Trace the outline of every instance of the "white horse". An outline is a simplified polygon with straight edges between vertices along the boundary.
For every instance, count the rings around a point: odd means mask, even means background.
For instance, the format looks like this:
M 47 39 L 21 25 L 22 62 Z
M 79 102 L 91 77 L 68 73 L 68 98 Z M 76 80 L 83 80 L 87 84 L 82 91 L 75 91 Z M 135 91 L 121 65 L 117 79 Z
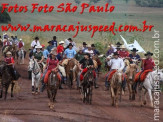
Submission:
M 143 90 L 139 89 L 139 98 L 141 101 L 141 105 L 146 104 L 146 93 L 148 92 L 150 98 L 151 106 L 152 108 L 153 106 L 153 102 L 152 91 L 157 90 L 161 90 L 160 86 L 160 82 L 163 81 L 163 69 L 161 70 L 156 70 L 152 72 L 149 72 L 143 83 L 143 89 L 145 90 L 144 93 L 144 101 L 142 104 L 142 91 Z
M 18 52 L 18 64 L 24 64 L 24 50 L 21 48 Z
M 35 59 L 30 59 L 29 66 L 29 71 L 32 71 L 32 93 L 38 94 L 38 89 L 40 81 L 41 71 L 41 70 L 38 63 Z

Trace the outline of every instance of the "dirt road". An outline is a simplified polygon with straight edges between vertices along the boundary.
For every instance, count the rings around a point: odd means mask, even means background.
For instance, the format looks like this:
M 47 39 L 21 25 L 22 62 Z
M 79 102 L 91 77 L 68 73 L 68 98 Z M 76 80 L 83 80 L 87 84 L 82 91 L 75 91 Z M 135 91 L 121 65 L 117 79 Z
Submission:
M 153 121 L 153 109 L 149 107 L 149 103 L 144 107 L 140 107 L 138 100 L 131 102 L 128 99 L 128 92 L 122 98 L 122 102 L 119 103 L 119 108 L 112 107 L 111 102 L 110 95 L 108 91 L 104 91 L 104 79 L 102 74 L 98 80 L 99 88 L 93 90 L 93 100 L 92 105 L 86 105 L 82 103 L 79 92 L 75 89 L 69 90 L 71 89 L 66 88 L 62 90 L 59 90 L 57 95 L 55 107 L 55 112 L 49 110 L 48 105 L 48 100 L 46 90 L 42 93 L 40 95 L 34 96 L 31 93 L 31 81 L 27 77 L 27 65 L 29 61 L 25 60 L 26 65 L 22 65 L 16 66 L 18 70 L 22 76 L 19 81 L 21 87 L 21 91 L 19 94 L 15 94 L 15 98 L 11 98 L 9 93 L 8 95 L 7 102 L 0 98 L 0 122 L 20 122 L 24 122 L 22 121 L 29 122 L 60 122 L 64 121 L 93 122 L 148 122 Z M 163 104 L 161 101 L 160 104 L 160 121 L 163 121 Z M 160 101 L 163 100 L 162 96 Z M 148 100 L 149 102 L 149 97 Z

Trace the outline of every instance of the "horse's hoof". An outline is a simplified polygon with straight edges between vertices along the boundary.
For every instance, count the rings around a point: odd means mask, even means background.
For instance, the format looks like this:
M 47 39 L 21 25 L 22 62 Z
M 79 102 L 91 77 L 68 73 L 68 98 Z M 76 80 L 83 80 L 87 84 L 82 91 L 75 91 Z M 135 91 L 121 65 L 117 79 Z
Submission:
M 143 103 L 145 106 L 147 104 L 145 100 Z

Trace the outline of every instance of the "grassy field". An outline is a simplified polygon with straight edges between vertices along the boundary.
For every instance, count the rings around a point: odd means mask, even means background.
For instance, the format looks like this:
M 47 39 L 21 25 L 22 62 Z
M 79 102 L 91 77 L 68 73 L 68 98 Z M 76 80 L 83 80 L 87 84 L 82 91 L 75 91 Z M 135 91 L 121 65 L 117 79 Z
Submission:
M 20 24 L 24 25 L 28 23 L 32 25 L 43 25 L 50 24 L 48 25 L 57 24 L 61 24 L 61 25 L 65 24 L 69 25 L 72 24 L 76 25 L 78 21 L 82 23 L 80 24 L 86 25 L 90 24 L 95 25 L 102 25 L 106 24 L 110 25 L 114 20 L 116 23 L 116 25 L 125 24 L 131 24 L 139 26 L 141 26 L 142 21 L 147 20 L 148 24 L 151 24 L 155 26 L 154 29 L 160 31 L 160 35 L 163 35 L 163 23 L 162 25 L 163 17 L 163 8 L 148 8 L 140 7 L 136 6 L 134 0 L 130 0 L 128 4 L 124 3 L 126 2 L 122 0 L 113 0 L 112 6 L 113 4 L 116 7 L 114 12 L 110 14 L 102 13 L 94 13 L 88 14 L 90 13 L 86 12 L 82 15 L 79 14 L 80 8 L 78 12 L 74 13 L 58 13 L 54 12 L 45 14 L 46 13 L 38 13 L 36 12 L 32 14 L 30 12 L 23 14 L 25 13 L 10 13 L 11 19 L 12 19 L 11 24 L 16 25 L 20 23 Z M 153 43 L 154 39 L 152 39 L 153 31 L 149 32 L 141 33 L 119 33 L 115 36 L 109 33 L 96 33 L 94 37 L 92 39 L 91 37 L 91 33 L 85 33 L 87 32 L 79 33 L 79 35 L 73 40 L 79 44 L 83 41 L 87 41 L 89 43 L 99 42 L 100 41 L 104 47 L 105 51 L 109 42 L 111 41 L 114 43 L 121 40 L 119 36 L 121 34 L 129 41 L 134 41 L 132 40 L 137 39 L 145 50 L 147 51 L 148 50 L 153 51 Z M 47 42 L 51 39 L 53 35 L 57 36 L 59 41 L 73 36 L 74 34 L 75 33 L 47 32 L 43 33 L 39 32 L 38 33 L 24 32 L 18 32 L 20 31 L 12 33 L 12 34 L 17 35 L 22 38 L 23 38 L 26 43 L 26 47 L 29 47 L 29 45 L 33 39 L 36 35 L 40 37 L 42 43 L 47 44 L 46 41 Z M 49 1 L 43 0 L 13 0 L 15 1 L 7 0 L 1 0 L 0 3 L 7 3 L 7 2 L 11 5 L 13 5 L 17 3 L 20 5 L 26 5 L 30 6 L 31 3 L 38 3 L 41 5 L 43 5 L 47 3 L 50 5 L 58 5 L 63 2 L 65 3 L 65 1 L 65 0 L 47 0 Z M 160 43 L 161 47 L 163 46 L 162 36 L 160 36 Z M 95 5 L 104 5 L 105 3 L 103 1 Z M 84 0 L 81 2 L 88 2 L 88 0 Z M 66 1 L 67 2 L 73 2 L 73 0 L 68 0 L 70 1 Z M 163 49 L 161 48 L 161 52 L 163 53 Z M 163 58 L 161 55 L 161 59 L 163 60 Z M 162 64 L 163 66 L 163 61 Z

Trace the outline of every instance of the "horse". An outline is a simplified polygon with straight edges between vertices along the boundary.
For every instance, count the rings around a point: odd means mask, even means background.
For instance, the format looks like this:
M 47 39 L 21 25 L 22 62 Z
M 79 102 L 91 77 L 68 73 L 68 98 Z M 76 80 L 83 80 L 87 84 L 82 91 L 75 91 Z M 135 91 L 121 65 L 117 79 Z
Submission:
M 93 73 L 93 69 L 89 67 L 88 70 L 84 76 L 83 83 L 81 85 L 81 93 L 83 96 L 83 103 L 87 103 L 92 104 L 92 94 L 94 81 L 95 81 Z
M 25 58 L 24 54 L 24 50 L 23 49 L 19 49 L 21 50 L 17 51 L 17 54 L 18 64 L 24 64 L 24 58 Z
M 40 67 L 38 63 L 35 59 L 30 59 L 29 66 L 29 71 L 32 71 L 32 94 L 35 94 L 33 93 L 38 94 L 38 89 L 41 75 L 41 71 Z
M 79 71 L 78 64 L 78 62 L 74 59 L 68 59 L 68 61 L 66 65 L 67 66 L 64 65 L 64 61 L 62 64 L 66 67 L 65 68 L 67 79 L 67 84 L 71 89 L 73 85 L 73 82 L 77 80 L 77 76 Z
M 54 109 L 54 104 L 57 92 L 58 88 L 59 88 L 60 82 L 57 75 L 59 75 L 57 73 L 59 72 L 56 71 L 52 71 L 50 75 L 49 76 L 47 86 L 47 91 L 48 97 L 50 101 L 48 104 L 48 105 L 50 109 Z
M 148 74 L 145 79 L 143 83 L 143 86 L 141 90 L 140 88 L 139 91 L 139 97 L 141 104 L 141 106 L 146 105 L 146 93 L 148 92 L 150 99 L 150 106 L 153 107 L 153 102 L 152 91 L 161 92 L 160 83 L 161 82 L 163 81 L 163 69 L 161 70 L 156 70 L 148 73 Z M 142 89 L 143 89 L 145 90 L 144 93 L 144 102 L 142 102 Z
M 13 97 L 13 90 L 15 82 L 14 84 L 13 79 L 9 66 L 8 67 L 4 61 L 0 61 L 0 80 L 1 78 L 0 87 L 0 98 L 4 97 L 3 96 L 3 88 L 5 88 L 5 95 L 4 99 L 6 100 L 7 99 L 8 89 L 10 85 L 11 84 L 12 84 L 11 87 L 11 97 Z
M 121 98 L 122 86 L 121 88 L 122 84 L 122 75 L 123 75 L 122 71 L 118 71 L 118 69 L 113 75 L 110 81 L 110 86 L 111 96 L 112 102 L 112 106 L 114 106 L 118 107 L 118 95 L 120 92 L 120 96 Z
M 135 100 L 135 91 L 134 87 L 135 83 L 134 80 L 137 70 L 138 66 L 135 64 L 129 64 L 126 68 L 125 74 L 127 75 L 126 80 L 127 80 L 127 84 L 129 92 L 129 100 Z

